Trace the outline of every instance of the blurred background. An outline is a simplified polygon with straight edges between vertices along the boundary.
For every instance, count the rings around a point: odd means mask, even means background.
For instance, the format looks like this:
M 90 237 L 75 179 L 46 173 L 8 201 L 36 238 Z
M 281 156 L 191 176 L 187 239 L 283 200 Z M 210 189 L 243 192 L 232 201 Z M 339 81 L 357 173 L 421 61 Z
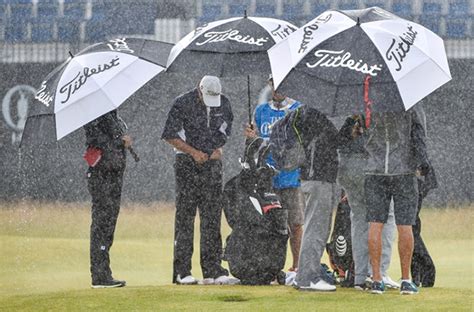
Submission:
M 35 90 L 50 71 L 69 56 L 69 52 L 74 53 L 93 43 L 121 36 L 141 37 L 174 43 L 196 27 L 214 20 L 243 15 L 280 18 L 301 26 L 327 9 L 359 9 L 372 6 L 378 6 L 406 19 L 422 24 L 444 38 L 453 80 L 422 101 L 427 117 L 428 148 L 439 180 L 439 188 L 431 192 L 424 203 L 433 206 L 469 205 L 473 200 L 472 168 L 473 142 L 472 134 L 473 110 L 473 59 L 474 55 L 473 26 L 474 0 L 389 0 L 385 1 L 363 0 L 196 0 L 138 0 L 134 1 L 110 0 L 0 0 L 0 99 L 1 103 L 0 126 L 0 201 L 8 201 L 22 199 L 72 201 L 89 201 L 85 178 L 86 165 L 82 157 L 85 148 L 83 131 L 79 130 L 58 142 L 28 142 L 19 148 L 21 137 L 29 107 L 40 104 L 34 101 Z M 124 199 L 130 201 L 174 201 L 174 154 L 171 148 L 160 140 L 162 128 L 173 98 L 197 85 L 199 77 L 190 72 L 189 76 L 171 75 L 154 79 L 127 101 L 120 110 L 135 140 L 135 148 L 142 158 L 142 162 L 135 164 L 130 157 L 124 185 Z M 224 92 L 232 102 L 235 116 L 234 133 L 225 150 L 225 180 L 229 179 L 240 170 L 238 159 L 243 153 L 242 129 L 247 119 L 247 81 L 243 78 L 223 78 Z M 250 97 L 255 108 L 267 78 L 256 73 L 251 78 Z

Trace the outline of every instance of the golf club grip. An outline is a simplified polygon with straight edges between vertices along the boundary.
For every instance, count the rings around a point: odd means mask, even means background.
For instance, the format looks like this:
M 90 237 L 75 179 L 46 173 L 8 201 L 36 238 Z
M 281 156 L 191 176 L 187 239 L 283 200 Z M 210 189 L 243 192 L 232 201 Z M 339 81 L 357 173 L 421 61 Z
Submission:
M 128 149 L 133 158 L 134 158 L 135 162 L 139 162 L 140 160 L 139 156 L 138 155 L 131 146 L 129 147 L 128 148 Z

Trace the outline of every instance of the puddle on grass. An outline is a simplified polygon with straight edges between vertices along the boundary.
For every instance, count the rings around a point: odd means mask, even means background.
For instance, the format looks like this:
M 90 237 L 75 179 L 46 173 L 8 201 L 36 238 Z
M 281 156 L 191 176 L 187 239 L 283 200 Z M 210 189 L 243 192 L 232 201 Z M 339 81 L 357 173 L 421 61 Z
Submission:
M 243 302 L 248 301 L 251 299 L 241 295 L 226 295 L 224 296 L 220 296 L 216 298 L 220 301 L 227 302 Z

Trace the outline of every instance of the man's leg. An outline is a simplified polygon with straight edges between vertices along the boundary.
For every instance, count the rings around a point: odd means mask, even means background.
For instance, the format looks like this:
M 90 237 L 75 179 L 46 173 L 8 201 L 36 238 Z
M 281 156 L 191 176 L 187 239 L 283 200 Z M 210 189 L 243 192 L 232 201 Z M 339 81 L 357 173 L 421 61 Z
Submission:
M 305 203 L 304 200 L 304 196 L 300 189 L 301 188 L 292 188 L 290 189 L 278 189 L 274 191 L 279 195 L 281 202 L 282 206 L 288 209 L 288 224 L 290 231 L 290 239 L 289 239 L 291 251 L 293 259 L 292 265 L 292 269 L 295 270 L 299 267 L 299 257 L 303 232 L 304 208 Z
M 333 210 L 332 206 L 332 184 L 318 181 L 303 181 L 302 190 L 306 199 L 306 205 L 305 210 L 303 236 L 300 254 L 298 273 L 296 277 L 296 283 L 301 289 L 311 286 L 311 283 L 316 284 L 321 278 L 321 268 L 320 261 L 326 246 L 327 241 L 329 236 Z M 332 287 L 326 290 L 334 290 Z
M 414 242 L 413 238 L 412 225 L 397 225 L 399 235 L 398 242 L 398 247 L 400 258 L 401 268 L 402 280 L 410 280 L 410 268 L 412 257 Z
M 396 229 L 395 221 L 393 199 L 390 203 L 390 208 L 387 221 L 384 226 L 382 233 L 382 244 L 381 267 L 381 271 L 385 285 L 389 288 L 398 288 L 399 284 L 391 279 L 388 274 L 388 270 L 390 266 L 393 247 Z
M 368 245 L 370 261 L 372 269 L 373 279 L 375 281 L 382 281 L 382 278 L 380 266 L 380 262 L 382 251 L 382 232 L 384 225 L 383 223 L 373 222 L 369 222 L 368 239 Z
M 343 177 L 339 177 L 339 184 L 343 187 L 346 194 L 351 211 L 351 230 L 352 252 L 354 260 L 354 274 L 355 272 L 354 285 L 360 285 L 364 284 L 367 277 L 369 268 L 368 243 L 368 223 L 366 219 L 367 210 L 365 203 L 364 194 L 363 175 L 354 175 Z
M 382 281 L 382 277 L 380 264 L 382 251 L 382 232 L 384 227 L 384 223 L 387 221 L 391 196 L 388 186 L 389 177 L 373 175 L 368 175 L 365 180 L 365 199 L 367 207 L 367 222 L 369 222 L 368 242 L 369 256 L 372 269 L 373 281 L 380 282 Z
M 202 169 L 201 178 L 199 182 L 201 186 L 200 191 L 199 211 L 200 219 L 200 260 L 202 272 L 204 278 L 215 278 L 228 275 L 228 271 L 221 266 L 222 244 L 221 231 L 222 199 L 222 161 L 210 160 L 203 165 Z
M 110 249 L 113 243 L 114 233 L 120 208 L 121 189 L 122 183 L 123 171 L 119 172 L 113 172 L 97 169 L 91 169 L 88 173 L 88 188 L 92 198 L 92 218 L 90 233 L 90 251 L 91 273 L 93 284 L 101 284 L 104 282 L 112 280 L 112 272 L 110 268 Z
M 418 183 L 415 176 L 407 175 L 397 176 L 393 178 L 391 188 L 393 188 L 395 216 L 399 236 L 398 245 L 401 266 L 402 280 L 410 280 L 410 269 L 414 246 L 414 241 L 412 225 L 415 223 L 417 210 L 418 198 Z
M 290 245 L 293 259 L 292 266 L 293 271 L 297 271 L 299 264 L 299 254 L 301 249 L 301 245 L 303 232 L 303 225 L 301 224 L 291 224 L 289 225 L 290 231 Z
M 174 245 L 173 276 L 173 284 L 179 274 L 181 278 L 191 275 L 194 231 L 194 222 L 197 208 L 195 184 L 196 169 L 192 159 L 185 155 L 177 155 L 175 166 L 176 190 L 176 205 L 175 222 Z
M 390 206 L 388 217 L 382 232 L 382 245 L 381 268 L 382 276 L 386 276 L 390 265 L 392 253 L 392 249 L 395 236 L 396 229 L 394 211 L 393 205 L 393 201 L 391 201 Z

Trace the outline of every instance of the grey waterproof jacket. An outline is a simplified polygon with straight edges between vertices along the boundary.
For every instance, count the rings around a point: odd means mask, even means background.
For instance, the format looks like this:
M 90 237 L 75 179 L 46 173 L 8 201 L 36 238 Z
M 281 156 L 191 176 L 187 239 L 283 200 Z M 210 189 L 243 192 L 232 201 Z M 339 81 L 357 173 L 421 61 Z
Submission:
M 411 110 L 407 112 L 394 112 L 373 114 L 370 127 L 365 132 L 365 147 L 369 155 L 367 174 L 393 175 L 408 174 L 414 174 L 417 169 L 425 166 L 429 166 L 426 150 L 424 130 L 415 112 Z

